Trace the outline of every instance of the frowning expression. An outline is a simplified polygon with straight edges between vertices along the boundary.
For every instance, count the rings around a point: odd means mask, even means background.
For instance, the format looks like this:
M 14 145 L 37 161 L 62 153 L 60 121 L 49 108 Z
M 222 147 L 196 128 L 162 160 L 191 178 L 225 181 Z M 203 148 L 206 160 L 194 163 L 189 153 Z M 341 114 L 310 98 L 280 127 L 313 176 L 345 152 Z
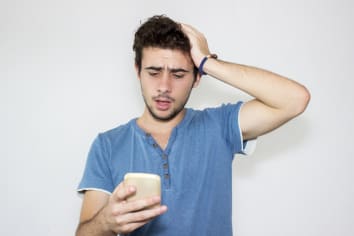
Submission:
M 180 114 L 189 98 L 192 88 L 198 85 L 199 81 L 199 76 L 195 79 L 193 71 L 194 65 L 189 55 L 179 50 L 165 49 L 150 47 L 143 49 L 143 54 L 140 74 L 138 71 L 138 76 L 140 80 L 143 97 L 147 108 L 151 116 L 157 120 L 166 121 L 173 119 Z

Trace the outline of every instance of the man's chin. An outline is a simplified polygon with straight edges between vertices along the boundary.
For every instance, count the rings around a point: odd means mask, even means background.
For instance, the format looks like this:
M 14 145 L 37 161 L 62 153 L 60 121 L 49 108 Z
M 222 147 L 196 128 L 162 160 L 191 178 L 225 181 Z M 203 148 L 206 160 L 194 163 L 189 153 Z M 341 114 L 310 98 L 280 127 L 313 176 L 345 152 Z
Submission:
M 172 120 L 182 111 L 171 111 L 167 112 L 169 111 L 163 112 L 165 111 L 160 112 L 162 111 L 156 112 L 151 112 L 150 110 L 150 113 L 154 119 L 162 122 L 167 122 Z M 163 114 L 164 113 L 166 114 Z
M 162 122 L 167 122 L 175 118 L 177 114 L 171 114 L 162 116 L 164 115 L 161 115 L 154 114 L 152 115 L 154 119 Z

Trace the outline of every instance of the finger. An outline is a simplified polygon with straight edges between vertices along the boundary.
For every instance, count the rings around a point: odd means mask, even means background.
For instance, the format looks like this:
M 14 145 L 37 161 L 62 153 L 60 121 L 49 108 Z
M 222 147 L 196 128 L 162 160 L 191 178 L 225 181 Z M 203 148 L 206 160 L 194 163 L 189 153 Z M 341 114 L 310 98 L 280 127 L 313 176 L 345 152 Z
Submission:
M 182 29 L 183 30 L 187 31 L 188 32 L 194 32 L 192 31 L 197 32 L 198 32 L 193 26 L 183 23 L 181 23 Z
M 195 33 L 194 33 L 192 28 L 189 25 L 181 23 L 181 28 L 184 34 L 191 40 L 192 37 L 195 37 Z
M 112 198 L 116 201 L 120 202 L 121 201 L 125 201 L 127 197 L 131 196 L 132 195 L 136 192 L 136 188 L 133 186 L 127 186 L 123 181 L 117 186 L 112 195 Z
M 126 234 L 130 233 L 136 229 L 139 228 L 149 222 L 150 221 L 144 221 L 142 222 L 137 222 L 126 224 L 120 227 L 116 230 L 115 231 L 121 234 Z
M 140 211 L 130 213 L 125 215 L 125 218 L 126 216 L 128 222 L 136 222 L 149 221 L 158 216 L 166 212 L 167 210 L 167 206 L 163 206 L 165 205 L 156 207 L 148 209 L 147 209 Z
M 154 206 L 160 205 L 161 199 L 159 196 L 155 196 L 157 197 L 147 198 L 139 200 L 131 201 L 123 203 L 125 204 L 120 204 L 118 208 L 116 209 L 118 209 L 120 213 L 126 213 L 140 211 L 145 209 L 150 208 Z
M 183 24 L 182 22 L 181 26 L 182 24 L 182 31 L 187 35 L 190 37 L 192 36 L 196 38 L 202 38 L 200 37 L 204 38 L 204 35 L 202 33 L 192 26 L 187 24 Z
M 165 206 L 159 206 L 157 207 L 156 207 L 139 211 L 132 212 L 121 215 L 118 217 L 116 219 L 118 225 L 124 225 L 134 223 L 138 223 L 147 222 L 160 215 L 166 212 L 167 211 L 167 207 Z

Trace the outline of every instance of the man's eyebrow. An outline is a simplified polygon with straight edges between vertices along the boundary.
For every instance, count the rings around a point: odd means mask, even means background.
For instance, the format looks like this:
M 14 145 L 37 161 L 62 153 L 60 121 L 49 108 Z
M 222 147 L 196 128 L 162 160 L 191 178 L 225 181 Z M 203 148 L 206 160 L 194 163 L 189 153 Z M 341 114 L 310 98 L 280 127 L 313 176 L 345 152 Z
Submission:
M 180 68 L 173 68 L 169 70 L 173 73 L 184 72 L 188 72 L 190 71 Z
M 148 67 L 143 68 L 146 70 L 150 70 L 161 71 L 162 69 L 162 67 L 150 66 Z
M 190 71 L 182 68 L 170 68 L 172 69 L 167 69 L 172 73 L 184 72 L 186 73 Z M 153 66 L 149 66 L 144 68 L 146 70 L 150 70 L 159 71 L 163 70 L 163 67 Z

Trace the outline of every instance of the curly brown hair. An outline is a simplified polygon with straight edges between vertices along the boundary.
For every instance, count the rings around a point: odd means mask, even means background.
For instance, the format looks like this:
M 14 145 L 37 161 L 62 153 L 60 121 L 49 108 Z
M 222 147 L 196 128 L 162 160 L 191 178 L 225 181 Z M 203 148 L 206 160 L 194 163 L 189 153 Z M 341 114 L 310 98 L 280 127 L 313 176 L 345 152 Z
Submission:
M 140 26 L 136 32 L 133 45 L 133 49 L 135 52 L 135 63 L 138 68 L 138 72 L 140 73 L 141 69 L 142 53 L 144 48 L 151 47 L 155 47 L 165 49 L 173 49 L 181 50 L 182 52 L 190 54 L 191 45 L 189 40 L 182 30 L 181 24 L 174 21 L 168 17 L 164 15 L 156 15 L 151 17 L 144 23 Z M 196 76 L 198 72 L 197 68 L 195 66 L 194 71 L 194 75 Z

